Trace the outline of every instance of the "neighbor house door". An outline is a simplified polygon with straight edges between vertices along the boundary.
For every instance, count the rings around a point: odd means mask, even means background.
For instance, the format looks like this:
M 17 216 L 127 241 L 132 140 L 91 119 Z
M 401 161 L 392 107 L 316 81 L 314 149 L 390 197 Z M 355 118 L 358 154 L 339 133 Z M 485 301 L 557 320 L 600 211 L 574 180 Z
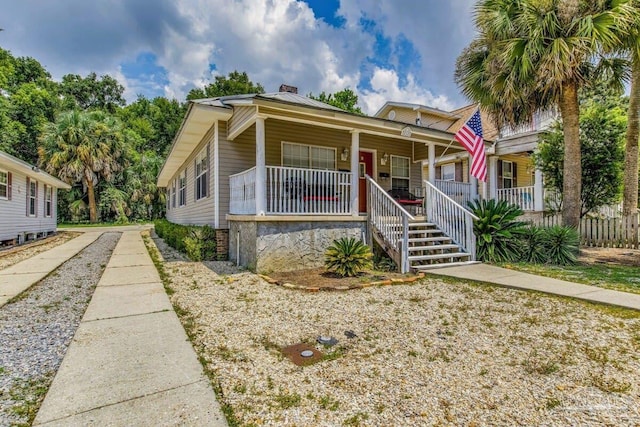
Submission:
M 373 178 L 373 159 L 373 153 L 369 152 L 361 151 L 359 153 L 359 212 L 367 212 L 367 194 L 365 174 L 370 176 Z

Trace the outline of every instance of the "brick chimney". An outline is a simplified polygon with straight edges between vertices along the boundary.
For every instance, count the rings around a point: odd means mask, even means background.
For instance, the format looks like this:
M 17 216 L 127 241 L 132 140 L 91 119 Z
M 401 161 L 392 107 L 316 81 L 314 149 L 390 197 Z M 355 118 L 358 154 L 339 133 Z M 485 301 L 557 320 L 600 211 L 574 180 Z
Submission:
M 280 89 L 279 87 L 279 92 L 287 92 L 295 94 L 298 94 L 298 88 L 293 86 L 290 86 L 285 84 L 281 84 Z

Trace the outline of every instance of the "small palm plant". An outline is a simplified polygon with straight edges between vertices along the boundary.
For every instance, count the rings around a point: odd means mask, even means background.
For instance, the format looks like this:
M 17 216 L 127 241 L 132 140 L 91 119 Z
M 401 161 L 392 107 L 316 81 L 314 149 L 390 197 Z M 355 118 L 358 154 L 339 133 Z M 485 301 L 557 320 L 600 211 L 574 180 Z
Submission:
M 543 237 L 547 254 L 547 258 L 549 263 L 557 265 L 571 265 L 576 263 L 579 252 L 580 237 L 578 231 L 572 227 L 560 226 L 553 226 L 544 230 L 544 235 Z
M 524 213 L 517 205 L 509 204 L 505 200 L 497 201 L 493 199 L 486 200 L 482 199 L 467 203 L 472 211 L 479 219 L 474 222 L 473 230 L 477 240 L 477 258 L 482 261 L 493 262 L 513 261 L 520 258 L 522 250 L 522 244 L 520 240 L 526 223 L 515 219 Z
M 359 240 L 352 238 L 342 238 L 334 241 L 325 253 L 325 265 L 328 269 L 333 271 L 341 277 L 351 277 L 355 276 L 361 271 L 369 266 L 372 255 L 370 248 Z

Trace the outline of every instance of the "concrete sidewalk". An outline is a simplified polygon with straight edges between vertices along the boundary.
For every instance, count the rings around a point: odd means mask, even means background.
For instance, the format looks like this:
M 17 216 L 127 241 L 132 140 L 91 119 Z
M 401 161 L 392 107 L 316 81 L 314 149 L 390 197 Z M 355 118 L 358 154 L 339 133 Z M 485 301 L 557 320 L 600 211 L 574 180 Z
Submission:
M 145 425 L 182 425 L 227 426 L 226 421 L 217 402 L 215 394 L 175 313 L 165 292 L 159 276 L 145 247 L 139 231 L 125 231 L 115 249 L 75 335 L 34 422 L 33 426 L 76 426 L 99 425 L 122 426 Z
M 102 231 L 91 231 L 83 234 L 67 242 L 20 262 L 0 271 L 0 307 L 13 298 L 44 278 L 62 264 L 67 261 L 96 240 L 102 233 Z
M 545 277 L 525 273 L 485 264 L 472 264 L 465 266 L 453 267 L 427 271 L 428 274 L 475 280 L 512 288 L 538 291 L 551 294 L 565 296 L 593 302 L 608 304 L 632 309 L 640 310 L 640 294 L 635 294 L 617 291 Z

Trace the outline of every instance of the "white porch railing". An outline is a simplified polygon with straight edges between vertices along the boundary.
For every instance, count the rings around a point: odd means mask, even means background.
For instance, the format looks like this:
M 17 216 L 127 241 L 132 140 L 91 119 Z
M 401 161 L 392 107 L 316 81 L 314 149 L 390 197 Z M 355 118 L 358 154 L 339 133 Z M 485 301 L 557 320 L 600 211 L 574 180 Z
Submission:
M 230 176 L 230 213 L 234 214 L 247 215 L 256 214 L 256 195 L 255 191 L 256 179 L 256 166 L 250 169 Z
M 472 188 L 472 184 L 460 182 L 440 180 L 436 179 L 434 184 L 438 189 L 461 205 L 461 206 L 466 207 L 468 202 L 472 200 L 471 193 Z
M 256 214 L 256 185 L 265 185 L 267 202 L 266 214 L 271 215 L 350 215 L 351 172 L 344 172 L 271 166 L 266 166 L 266 183 L 256 183 L 255 168 L 230 176 L 230 214 Z
M 534 211 L 534 186 L 528 186 L 524 187 L 519 187 L 504 189 L 497 189 L 496 195 L 498 200 L 503 200 L 510 204 L 517 204 L 524 211 Z
M 386 244 L 390 245 L 396 254 L 400 255 L 399 269 L 403 273 L 407 273 L 410 268 L 408 256 L 408 239 L 409 221 L 415 218 L 397 202 L 369 176 L 366 176 L 367 182 L 368 206 L 367 208 L 369 224 L 375 228 Z
M 476 259 L 476 240 L 473 230 L 473 221 L 479 219 L 477 217 L 432 184 L 427 181 L 424 181 L 426 201 L 426 210 L 427 220 L 435 224 L 447 235 L 466 252 L 469 253 L 471 261 Z
M 558 116 L 557 112 L 553 108 L 551 110 L 540 112 L 534 114 L 530 123 L 525 123 L 516 127 L 504 127 L 500 132 L 500 137 L 504 138 L 530 132 L 546 130 Z

